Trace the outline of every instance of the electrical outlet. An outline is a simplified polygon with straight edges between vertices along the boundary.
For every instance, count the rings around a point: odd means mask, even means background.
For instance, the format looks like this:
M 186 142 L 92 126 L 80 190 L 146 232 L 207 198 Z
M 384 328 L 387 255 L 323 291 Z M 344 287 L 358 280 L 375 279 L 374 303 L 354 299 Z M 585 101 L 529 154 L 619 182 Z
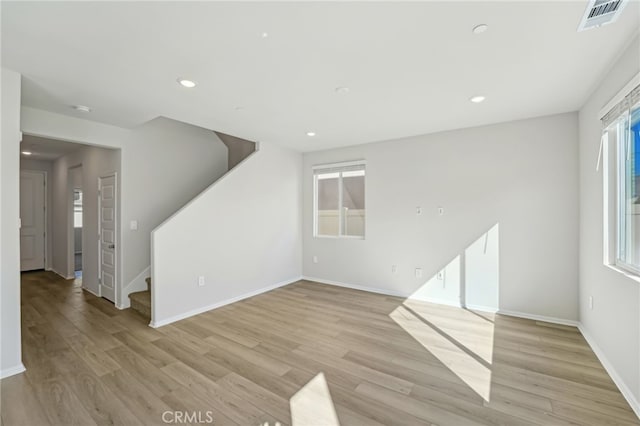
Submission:
M 418 278 L 422 278 L 422 269 L 420 268 L 416 268 L 415 271 L 415 277 Z
M 198 279 L 198 286 L 200 287 L 205 286 L 205 277 L 203 276 L 199 276 Z
M 420 216 L 421 214 L 422 216 L 422 208 L 420 207 L 416 207 L 416 215 Z
M 392 274 L 396 274 L 397 272 L 397 265 L 393 265 L 392 264 L 391 269 Z
M 317 256 L 313 256 L 313 260 L 312 258 L 314 264 L 317 264 L 318 262 L 318 258 Z

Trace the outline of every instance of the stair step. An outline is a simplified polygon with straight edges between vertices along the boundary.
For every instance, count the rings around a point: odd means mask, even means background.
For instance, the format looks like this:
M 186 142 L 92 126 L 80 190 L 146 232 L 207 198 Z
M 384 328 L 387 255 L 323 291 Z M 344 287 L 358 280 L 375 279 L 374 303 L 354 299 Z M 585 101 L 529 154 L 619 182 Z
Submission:
M 148 290 L 128 294 L 131 302 L 131 308 L 137 311 L 146 317 L 151 318 L 151 292 Z

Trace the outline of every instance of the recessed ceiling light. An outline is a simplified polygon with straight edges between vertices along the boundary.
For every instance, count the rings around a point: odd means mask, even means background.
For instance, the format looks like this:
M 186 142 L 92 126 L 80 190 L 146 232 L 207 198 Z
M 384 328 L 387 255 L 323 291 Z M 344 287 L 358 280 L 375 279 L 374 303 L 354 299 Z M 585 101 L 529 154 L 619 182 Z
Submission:
M 308 135 L 306 136 L 312 137 L 316 136 L 316 133 L 312 131 L 310 131 L 306 133 Z
M 349 92 L 351 90 L 347 87 L 337 87 L 336 89 L 335 87 L 335 92 L 339 94 L 345 94 Z
M 32 155 L 32 152 L 28 151 L 22 151 L 21 153 L 26 156 L 28 156 Z
M 261 35 L 262 38 L 267 38 L 269 37 L 269 33 L 265 32 L 262 32 Z
M 188 88 L 192 88 L 196 86 L 196 83 L 193 81 L 186 79 L 179 78 L 177 81 L 178 81 L 178 83 L 184 87 Z
M 81 105 L 73 105 L 72 108 L 78 111 L 85 112 L 91 112 L 91 108 L 87 107 L 89 106 Z
M 239 111 L 241 111 L 245 109 L 245 107 L 243 106 L 238 106 L 234 107 L 234 110 Z
M 484 101 L 486 99 L 485 96 L 478 95 L 470 98 L 469 100 L 474 103 L 480 103 Z
M 488 29 L 488 25 L 486 24 L 480 24 L 476 26 L 475 26 L 472 31 L 475 34 L 480 34 L 486 32 Z

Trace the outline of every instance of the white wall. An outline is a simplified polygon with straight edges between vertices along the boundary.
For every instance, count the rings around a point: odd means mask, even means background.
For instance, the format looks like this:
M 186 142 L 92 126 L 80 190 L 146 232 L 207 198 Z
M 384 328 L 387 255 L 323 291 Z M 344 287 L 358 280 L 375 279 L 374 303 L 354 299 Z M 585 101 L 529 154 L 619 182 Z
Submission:
M 228 171 L 228 149 L 213 131 L 163 118 L 157 118 L 133 130 L 123 144 L 122 161 L 124 185 L 122 185 L 123 253 L 124 259 L 123 278 L 125 285 L 130 282 L 142 271 L 150 265 L 150 233 L 159 224 Z M 138 231 L 130 231 L 129 224 L 131 220 L 138 220 Z M 127 305 L 124 299 L 119 303 Z
M 349 284 L 407 296 L 415 292 L 424 298 L 441 299 L 457 304 L 460 292 L 456 287 L 460 280 L 454 271 L 464 272 L 468 303 L 476 305 L 492 304 L 495 297 L 484 300 L 475 296 L 483 291 L 492 292 L 499 279 L 499 306 L 501 310 L 574 321 L 578 319 L 577 298 L 578 210 L 577 113 L 564 114 L 397 140 L 304 154 L 304 248 L 303 275 L 310 278 Z M 312 205 L 313 205 L 312 165 L 366 159 L 366 236 L 364 240 L 350 240 L 313 237 Z M 447 282 L 434 284 L 431 279 L 444 269 Z M 423 270 L 423 278 L 415 278 L 415 267 Z M 422 216 L 415 215 L 417 206 L 422 207 Z M 444 215 L 438 216 L 438 207 L 444 207 Z M 392 265 L 397 265 L 398 272 L 392 275 Z
M 19 157 L 20 129 L 21 75 L 1 67 L 1 130 L 0 153 L 0 186 L 1 190 L 0 217 L 0 329 L 0 377 L 5 377 L 24 370 L 21 359 L 20 297 L 19 218 Z
M 73 188 L 77 173 L 80 177 L 83 190 L 83 278 L 82 283 L 83 287 L 96 294 L 99 290 L 98 275 L 98 246 L 97 242 L 98 228 L 98 183 L 99 177 L 115 172 L 120 176 L 120 150 L 79 145 L 79 150 L 55 160 L 51 182 L 53 194 L 53 201 L 51 205 L 53 210 L 53 228 L 50 234 L 53 240 L 53 270 L 63 276 L 74 277 L 74 259 L 71 253 L 73 247 L 72 218 L 72 210 Z
M 50 232 L 52 232 L 53 221 L 53 211 L 52 207 L 53 197 L 51 179 L 52 179 L 53 161 L 48 161 L 28 159 L 21 156 L 20 161 L 20 170 L 30 170 L 46 172 L 48 181 L 46 194 L 48 206 L 47 204 L 46 226 L 47 230 L 46 247 L 46 256 L 45 269 L 51 269 L 52 263 L 52 240 Z
M 136 287 L 129 284 L 150 265 L 150 231 L 161 222 L 227 171 L 227 149 L 214 132 L 165 118 L 157 118 L 135 129 L 130 130 L 22 106 L 22 131 L 32 135 L 81 143 L 121 149 L 121 250 L 120 254 L 122 287 L 134 292 Z M 119 296 L 118 306 L 128 307 L 127 292 L 122 292 Z M 138 220 L 138 231 L 129 230 L 130 220 Z M 144 276 L 140 281 L 144 286 Z
M 152 325 L 159 326 L 207 310 L 224 303 L 279 285 L 299 279 L 301 272 L 301 154 L 276 146 L 262 142 L 258 150 L 152 233 L 153 257 Z M 198 287 L 198 276 L 205 276 L 206 286 Z
M 579 299 L 580 317 L 583 331 L 597 347 L 613 369 L 613 377 L 617 376 L 617 384 L 635 407 L 636 413 L 640 416 L 640 321 L 640 282 L 635 281 L 603 265 L 603 171 L 595 172 L 601 136 L 601 125 L 598 112 L 640 69 L 640 38 L 636 37 L 602 81 L 600 85 L 591 95 L 579 113 L 580 165 L 580 259 L 579 266 L 580 276 Z M 593 309 L 589 308 L 589 296 L 593 296 Z

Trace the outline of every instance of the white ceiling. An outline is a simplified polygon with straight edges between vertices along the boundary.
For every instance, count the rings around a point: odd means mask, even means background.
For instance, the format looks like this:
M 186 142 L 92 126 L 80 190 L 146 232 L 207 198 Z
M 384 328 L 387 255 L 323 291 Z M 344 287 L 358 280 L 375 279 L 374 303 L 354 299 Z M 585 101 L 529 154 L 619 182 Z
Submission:
M 278 143 L 304 151 L 369 142 L 542 115 L 577 110 L 640 25 L 639 1 L 631 1 L 617 23 L 580 33 L 575 31 L 588 1 L 518 2 L 258 2 L 2 2 L 2 65 L 23 73 L 23 104 L 30 106 L 130 128 L 160 115 L 247 139 Z M 197 81 L 198 87 L 185 90 L 175 82 L 179 76 Z M 69 104 L 89 105 L 94 111 L 88 114 L 71 110 Z M 479 23 L 489 24 L 489 30 L 479 36 L 470 31 Z M 472 104 L 467 99 L 479 93 L 488 97 L 483 104 Z M 341 85 L 351 89 L 346 95 L 334 92 Z M 313 139 L 305 135 L 307 130 L 318 133 Z
M 20 147 L 21 151 L 27 151 L 33 153 L 28 156 L 21 154 L 22 158 L 34 160 L 51 161 L 63 156 L 74 152 L 84 147 L 85 145 L 34 136 L 24 134 L 22 140 Z

